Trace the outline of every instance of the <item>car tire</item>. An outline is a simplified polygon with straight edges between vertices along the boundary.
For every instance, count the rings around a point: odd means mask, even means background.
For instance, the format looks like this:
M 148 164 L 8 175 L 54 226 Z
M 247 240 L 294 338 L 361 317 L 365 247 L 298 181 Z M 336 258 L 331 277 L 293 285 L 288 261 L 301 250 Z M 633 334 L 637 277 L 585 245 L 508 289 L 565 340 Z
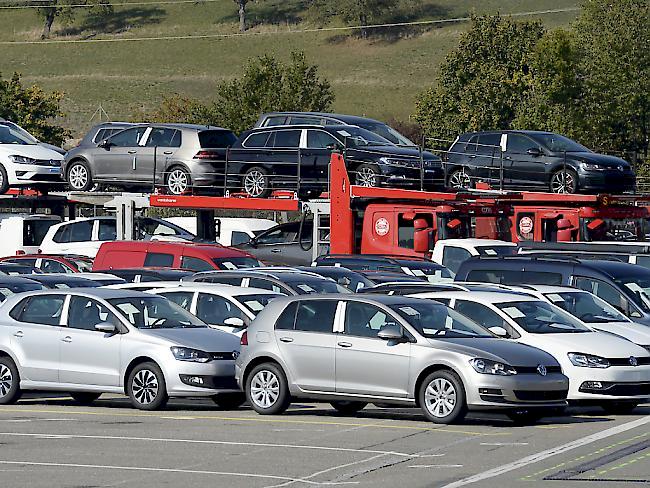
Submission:
M 91 191 L 94 185 L 90 168 L 86 162 L 78 160 L 71 163 L 67 170 L 66 177 L 67 183 L 71 190 L 76 191 Z
M 552 174 L 549 186 L 551 192 L 558 194 L 573 194 L 577 192 L 578 186 L 578 174 L 572 169 L 567 168 L 566 170 L 562 169 Z
M 190 190 L 192 186 L 190 173 L 184 168 L 180 166 L 172 166 L 167 172 L 165 183 L 167 191 L 173 195 L 181 195 L 186 194 Z
M 255 166 L 246 170 L 242 179 L 242 189 L 249 197 L 260 198 L 265 198 L 269 196 L 270 192 L 270 187 L 268 173 L 263 167 Z
M 472 189 L 472 183 L 471 176 L 467 172 L 465 168 L 461 168 L 452 171 L 448 176 L 447 181 L 447 187 L 450 189 L 455 190 Z
M 346 415 L 355 414 L 362 410 L 367 406 L 367 402 L 351 401 L 334 401 L 330 402 L 331 406 L 339 413 Z
M 361 164 L 356 168 L 355 173 L 354 184 L 359 186 L 368 187 L 376 187 L 380 186 L 380 182 L 381 174 L 380 170 L 374 165 L 368 164 Z
M 273 363 L 264 363 L 255 367 L 247 377 L 246 386 L 246 396 L 249 403 L 256 412 L 263 415 L 274 415 L 282 413 L 289 407 L 291 400 L 288 385 L 285 374 L 277 364 Z
M 6 357 L 0 357 L 0 405 L 14 404 L 19 400 L 22 394 L 20 387 L 20 378 L 18 370 L 12 358 Z
M 600 405 L 605 412 L 609 414 L 621 415 L 628 414 L 632 413 L 638 406 L 639 402 L 635 401 L 612 401 Z
M 465 416 L 467 412 L 466 397 L 464 387 L 462 382 L 458 375 L 454 372 L 449 370 L 440 370 L 432 373 L 427 376 L 422 383 L 418 393 L 420 405 L 426 417 L 432 422 L 442 424 L 450 424 L 460 422 Z
M 9 187 L 8 176 L 6 170 L 4 166 L 0 165 L 0 194 L 5 194 L 9 190 L 10 186 Z
M 141 410 L 155 410 L 164 408 L 169 398 L 166 389 L 166 384 L 163 373 L 157 364 L 152 362 L 145 362 L 136 366 L 131 372 L 129 376 L 127 385 L 128 395 L 134 407 Z
M 507 412 L 506 414 L 516 426 L 521 426 L 534 425 L 544 416 L 541 412 L 534 410 L 521 409 Z
M 84 392 L 73 392 L 69 394 L 77 404 L 86 406 L 90 405 L 100 398 L 101 393 Z
M 243 393 L 223 393 L 212 396 L 212 400 L 223 410 L 234 410 L 238 408 L 246 402 L 246 395 Z

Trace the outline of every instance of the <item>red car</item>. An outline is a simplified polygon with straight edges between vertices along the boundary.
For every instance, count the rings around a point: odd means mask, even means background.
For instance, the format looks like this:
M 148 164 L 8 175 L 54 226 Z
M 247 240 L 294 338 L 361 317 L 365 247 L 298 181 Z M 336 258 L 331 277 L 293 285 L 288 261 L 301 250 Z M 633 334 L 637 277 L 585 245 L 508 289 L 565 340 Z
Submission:
M 86 256 L 72 255 L 27 254 L 19 255 L 0 258 L 0 262 L 20 264 L 33 267 L 40 270 L 44 273 L 69 273 L 86 272 L 91 271 L 93 263 L 92 259 Z
M 143 267 L 153 267 L 176 268 L 198 272 L 219 269 L 227 269 L 247 268 L 260 266 L 260 262 L 253 256 L 243 251 L 237 249 L 211 244 L 147 241 L 113 241 L 102 244 L 94 260 L 93 271 L 109 271 L 113 269 L 119 269 Z

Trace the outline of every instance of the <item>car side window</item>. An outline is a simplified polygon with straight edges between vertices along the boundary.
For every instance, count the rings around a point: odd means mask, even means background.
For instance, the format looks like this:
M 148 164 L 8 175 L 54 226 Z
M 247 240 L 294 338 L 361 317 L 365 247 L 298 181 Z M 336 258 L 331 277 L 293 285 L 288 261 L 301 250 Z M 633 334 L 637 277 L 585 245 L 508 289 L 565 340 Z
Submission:
M 40 269 L 46 273 L 68 273 L 72 272 L 69 269 L 59 262 L 51 259 L 43 259 Z
M 95 331 L 95 325 L 104 322 L 108 322 L 119 328 L 121 321 L 106 307 L 97 301 L 87 297 L 73 296 L 70 300 L 67 322 L 68 327 L 76 329 Z
M 257 240 L 257 244 L 270 244 L 291 243 L 297 241 L 297 237 L 298 229 L 295 227 L 291 227 L 289 228 L 285 227 L 283 228 L 279 228 L 260 236 Z
M 247 233 L 239 231 L 233 231 L 231 235 L 231 245 L 235 245 L 248 243 L 249 242 L 251 238 L 250 237 Z
M 181 268 L 197 272 L 213 270 L 214 266 L 202 259 L 189 256 L 182 256 L 181 261 Z
M 394 318 L 374 305 L 358 302 L 351 301 L 346 303 L 345 318 L 345 334 L 352 336 L 373 338 L 377 338 L 377 334 L 383 329 L 389 326 L 396 326 L 397 322 Z
M 280 330 L 294 330 L 297 307 L 299 305 L 295 302 L 288 305 L 283 311 L 278 318 L 275 324 L 275 329 Z
M 197 304 L 197 309 L 196 316 L 208 324 L 217 325 L 224 325 L 226 319 L 231 318 L 238 318 L 245 321 L 247 318 L 243 311 L 230 301 L 220 296 L 204 293 L 199 293 Z
M 507 140 L 507 144 L 506 148 L 508 153 L 522 155 L 527 154 L 528 149 L 539 147 L 531 139 L 523 135 L 519 134 L 508 134 Z
M 242 277 L 225 276 L 221 276 L 219 273 L 215 275 L 208 275 L 198 278 L 194 281 L 200 282 L 215 283 L 231 285 L 236 286 L 240 286 L 242 282 Z
M 329 333 L 333 333 L 333 326 L 338 300 L 306 300 L 299 303 L 296 315 L 295 330 L 308 332 Z
M 291 116 L 289 123 L 293 125 L 321 125 L 321 117 L 305 116 Z
M 173 266 L 174 258 L 174 254 L 160 253 L 148 252 L 145 258 L 144 265 L 145 267 L 149 266 L 158 267 L 169 267 Z
M 63 226 L 62 226 L 58 229 L 53 237 L 53 241 L 57 243 L 65 243 L 70 242 L 70 225 L 65 225 Z
M 159 293 L 159 295 L 164 297 L 170 301 L 180 306 L 186 310 L 190 310 L 194 293 L 192 292 L 168 292 L 164 293 Z
M 174 129 L 153 127 L 146 142 L 146 147 L 180 147 L 181 143 L 180 131 Z
M 286 290 L 284 290 L 279 286 L 272 281 L 267 279 L 257 278 L 250 278 L 249 286 L 253 288 L 258 288 L 266 290 L 269 290 L 282 293 L 286 293 Z
M 339 142 L 335 138 L 326 132 L 321 130 L 307 130 L 307 147 L 315 149 L 327 149 L 327 146 L 335 145 Z
M 269 132 L 259 132 L 261 133 L 256 133 L 249 136 L 244 142 L 243 146 L 249 148 L 261 148 L 266 146 L 266 143 L 269 136 Z
M 489 134 L 482 134 L 479 136 L 477 149 L 476 152 L 484 155 L 498 157 L 500 150 L 499 146 L 501 139 L 501 133 L 491 133 Z
M 626 314 L 629 306 L 626 298 L 613 286 L 600 280 L 592 278 L 578 276 L 574 278 L 574 285 L 578 288 L 589 292 L 601 298 L 620 311 Z
M 113 241 L 117 239 L 116 221 L 111 219 L 107 220 L 101 219 L 103 220 L 99 220 L 98 241 Z
M 135 127 L 133 128 L 127 129 L 119 132 L 110 138 L 109 141 L 112 145 L 119 147 L 137 147 L 147 127 Z
M 92 220 L 88 221 L 83 221 L 69 224 L 69 236 L 67 240 L 61 242 L 82 242 L 91 241 L 92 238 L 93 222 Z
M 496 327 L 500 327 L 506 330 L 509 338 L 517 338 L 519 336 L 509 324 L 500 315 L 484 305 L 477 303 L 464 300 L 456 300 L 454 309 L 472 320 L 486 328 Z
M 275 140 L 273 146 L 275 148 L 284 148 L 297 149 L 300 143 L 301 131 L 299 130 L 280 130 L 275 133 Z
M 264 127 L 271 126 L 286 125 L 287 117 L 285 116 L 272 116 L 267 118 L 263 125 Z
M 21 322 L 58 326 L 59 325 L 65 299 L 65 295 L 43 295 L 31 297 L 22 301 L 12 310 L 11 315 L 13 318 Z
M 454 273 L 457 273 L 462 263 L 471 257 L 470 252 L 465 249 L 453 246 L 444 246 L 443 251 L 443 255 L 442 264 Z

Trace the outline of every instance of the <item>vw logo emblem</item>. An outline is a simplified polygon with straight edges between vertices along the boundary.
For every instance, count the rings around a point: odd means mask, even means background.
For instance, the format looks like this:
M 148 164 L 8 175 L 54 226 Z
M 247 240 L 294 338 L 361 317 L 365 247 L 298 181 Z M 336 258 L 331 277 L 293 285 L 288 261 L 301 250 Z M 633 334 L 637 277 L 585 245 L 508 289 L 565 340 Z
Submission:
M 624 169 L 625 168 L 621 165 L 617 166 L 617 168 L 619 171 L 623 171 Z
M 547 375 L 547 370 L 545 366 L 540 364 L 539 366 L 538 364 L 537 370 L 540 375 L 545 376 Z
M 636 357 L 632 356 L 629 358 L 629 362 L 631 366 L 638 366 L 638 361 Z
M 232 357 L 235 361 L 237 359 L 240 354 L 240 352 L 238 351 L 233 351 L 232 353 Z

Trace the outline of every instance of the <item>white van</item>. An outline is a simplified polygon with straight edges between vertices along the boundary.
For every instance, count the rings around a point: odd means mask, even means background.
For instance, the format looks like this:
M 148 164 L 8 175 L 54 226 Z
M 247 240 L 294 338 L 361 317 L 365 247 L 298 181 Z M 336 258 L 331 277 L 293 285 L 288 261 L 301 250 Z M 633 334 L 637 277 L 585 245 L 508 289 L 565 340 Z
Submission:
M 275 221 L 269 219 L 226 217 L 219 217 L 215 219 L 217 242 L 224 246 L 232 246 L 249 242 L 254 237 L 265 230 L 278 225 Z M 164 220 L 181 227 L 194 234 L 197 234 L 197 223 L 195 217 L 171 217 Z
M 51 226 L 61 222 L 61 218 L 53 215 L 39 214 L 18 214 L 4 213 L 0 215 L 0 256 L 4 257 L 14 255 L 18 253 L 30 254 L 37 253 L 40 245 L 44 237 Z

